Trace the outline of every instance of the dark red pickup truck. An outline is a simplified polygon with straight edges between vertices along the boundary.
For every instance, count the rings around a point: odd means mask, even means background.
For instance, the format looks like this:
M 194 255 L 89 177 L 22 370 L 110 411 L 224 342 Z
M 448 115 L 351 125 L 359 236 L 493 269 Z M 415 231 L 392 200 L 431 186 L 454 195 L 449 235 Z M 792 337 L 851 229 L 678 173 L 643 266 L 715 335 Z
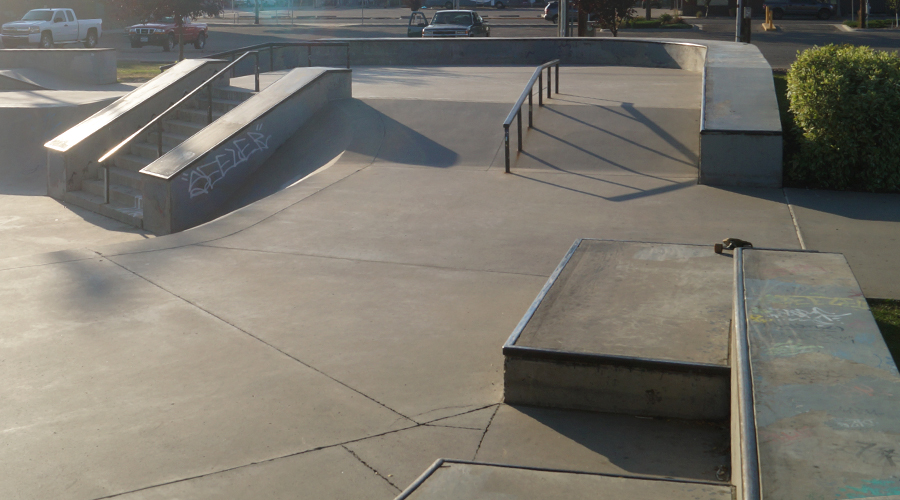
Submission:
M 132 48 L 140 48 L 145 45 L 160 46 L 167 52 L 177 46 L 179 33 L 181 32 L 184 44 L 193 44 L 196 49 L 204 49 L 208 35 L 208 28 L 206 23 L 193 23 L 190 18 L 185 18 L 182 28 L 176 28 L 174 17 L 165 17 L 154 21 L 129 27 L 126 31 Z

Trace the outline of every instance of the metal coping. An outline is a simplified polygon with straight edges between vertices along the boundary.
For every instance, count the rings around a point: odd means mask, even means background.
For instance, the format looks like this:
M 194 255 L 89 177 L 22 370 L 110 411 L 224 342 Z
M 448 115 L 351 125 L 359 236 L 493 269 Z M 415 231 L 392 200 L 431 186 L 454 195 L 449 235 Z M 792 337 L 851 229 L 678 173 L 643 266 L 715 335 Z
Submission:
M 741 469 L 741 487 L 743 500 L 761 500 L 761 489 L 759 471 L 759 461 L 753 388 L 752 368 L 750 362 L 750 356 L 744 281 L 743 248 L 737 248 L 735 254 L 735 288 L 734 303 L 735 325 L 735 363 L 737 367 L 737 394 L 739 406 L 738 415 L 731 417 L 739 419 L 738 423 L 740 439 Z
M 705 129 L 701 129 L 701 135 L 739 135 L 762 136 L 782 136 L 784 132 L 780 131 L 750 130 L 728 130 L 720 129 L 710 130 L 703 128 Z
M 730 377 L 730 368 L 726 365 L 718 365 L 706 363 L 697 363 L 616 355 L 586 353 L 517 346 L 504 346 L 503 351 L 504 356 L 526 359 L 568 362 L 595 365 L 619 366 L 657 371 L 701 373 L 710 377 Z
M 584 239 L 579 238 L 572 245 L 561 262 L 557 266 L 523 317 L 517 325 L 503 347 L 504 351 L 509 347 L 514 346 L 525 327 L 533 316 L 536 310 L 579 246 Z
M 403 500 L 409 497 L 417 489 L 438 469 L 445 464 L 475 465 L 480 466 L 523 470 L 528 471 L 573 474 L 614 478 L 687 484 L 693 484 L 734 488 L 733 486 L 725 483 L 711 481 L 683 479 L 668 477 L 633 474 L 619 474 L 548 468 L 496 463 L 489 463 L 463 460 L 439 458 L 408 487 L 397 496 L 394 500 Z

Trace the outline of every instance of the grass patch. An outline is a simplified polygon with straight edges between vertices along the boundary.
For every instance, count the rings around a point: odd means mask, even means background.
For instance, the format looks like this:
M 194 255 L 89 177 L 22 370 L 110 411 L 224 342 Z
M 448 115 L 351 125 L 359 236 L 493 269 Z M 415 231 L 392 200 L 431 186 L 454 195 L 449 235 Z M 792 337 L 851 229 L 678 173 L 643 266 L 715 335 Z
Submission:
M 900 301 L 883 299 L 868 299 L 869 306 L 875 318 L 876 322 L 893 357 L 896 363 L 900 356 Z
M 160 74 L 159 66 L 164 63 L 149 63 L 129 61 L 123 61 L 119 60 L 117 64 L 117 78 L 119 82 L 146 82 Z
M 888 20 L 874 20 L 870 19 L 868 22 L 868 29 L 883 29 L 892 27 L 892 21 Z M 852 28 L 858 28 L 859 22 L 847 20 L 842 23 L 845 25 Z

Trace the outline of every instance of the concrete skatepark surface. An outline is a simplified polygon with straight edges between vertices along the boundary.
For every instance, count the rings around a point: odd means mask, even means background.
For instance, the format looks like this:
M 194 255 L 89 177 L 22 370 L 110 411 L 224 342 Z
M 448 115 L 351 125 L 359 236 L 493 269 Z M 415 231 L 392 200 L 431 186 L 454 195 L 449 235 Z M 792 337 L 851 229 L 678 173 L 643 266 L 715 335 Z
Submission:
M 270 161 L 269 191 L 241 194 L 257 201 L 204 226 L 167 237 L 105 245 L 87 234 L 56 253 L 13 253 L 0 262 L 0 301 L 16 306 L 1 309 L 3 361 L 0 365 L 5 474 L 10 480 L 0 482 L 0 498 L 43 498 L 392 498 L 439 457 L 618 473 L 651 474 L 715 481 L 716 466 L 727 464 L 727 428 L 682 422 L 501 405 L 503 357 L 499 349 L 572 242 L 581 236 L 705 245 L 736 235 L 762 247 L 801 248 L 784 189 L 724 189 L 698 185 L 689 161 L 698 151 L 682 130 L 696 131 L 699 103 L 681 98 L 698 92 L 699 76 L 681 71 L 634 68 L 578 68 L 561 71 L 562 95 L 547 109 L 535 110 L 537 129 L 526 134 L 524 151 L 508 176 L 502 172 L 501 123 L 532 69 L 497 69 L 482 79 L 478 68 L 420 69 L 417 78 L 406 80 L 413 68 L 354 69 L 354 98 L 324 112 L 322 134 L 334 133 L 335 143 L 309 140 L 290 144 Z M 857 250 L 861 268 L 870 264 L 866 248 L 887 248 L 899 232 L 896 196 L 868 196 L 858 203 L 883 203 L 875 221 L 846 194 L 813 194 L 788 190 L 806 246 L 827 243 L 851 254 L 855 242 L 829 238 L 835 227 L 854 226 L 863 217 L 873 238 Z M 871 273 L 856 271 L 864 288 L 900 299 L 897 267 L 879 260 Z M 600 127 L 588 109 L 617 118 L 616 127 L 587 136 L 579 131 Z M 657 84 L 674 93 L 664 99 Z

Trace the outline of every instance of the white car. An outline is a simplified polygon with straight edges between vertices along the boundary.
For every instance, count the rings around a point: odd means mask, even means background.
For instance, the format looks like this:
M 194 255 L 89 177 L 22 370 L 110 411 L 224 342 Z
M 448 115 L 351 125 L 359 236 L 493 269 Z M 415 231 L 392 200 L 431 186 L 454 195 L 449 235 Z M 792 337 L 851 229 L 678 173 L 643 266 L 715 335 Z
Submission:
M 30 11 L 19 21 L 3 24 L 0 33 L 4 47 L 13 48 L 20 46 L 39 46 L 43 48 L 54 48 L 57 44 L 76 43 L 81 43 L 87 48 L 92 48 L 96 46 L 102 33 L 102 20 L 98 19 L 78 20 L 72 9 L 53 8 L 51 9 L 35 9 Z

